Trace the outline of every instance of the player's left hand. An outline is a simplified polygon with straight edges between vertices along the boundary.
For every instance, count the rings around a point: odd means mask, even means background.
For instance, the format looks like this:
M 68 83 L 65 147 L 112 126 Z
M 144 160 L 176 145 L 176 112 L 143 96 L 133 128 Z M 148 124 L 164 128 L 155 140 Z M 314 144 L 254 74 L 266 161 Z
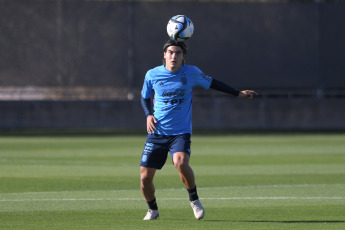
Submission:
M 241 90 L 238 96 L 238 97 L 248 99 L 252 99 L 254 96 L 255 94 L 257 97 L 258 93 L 252 90 L 243 90 L 242 92 Z

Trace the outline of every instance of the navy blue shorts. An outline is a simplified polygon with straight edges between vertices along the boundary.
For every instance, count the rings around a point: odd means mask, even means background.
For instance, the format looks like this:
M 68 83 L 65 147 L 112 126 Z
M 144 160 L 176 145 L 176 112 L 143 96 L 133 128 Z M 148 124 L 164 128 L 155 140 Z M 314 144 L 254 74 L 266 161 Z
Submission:
M 191 140 L 191 133 L 176 135 L 170 136 L 154 134 L 153 135 L 149 134 L 146 140 L 145 146 L 142 155 L 140 166 L 148 167 L 152 168 L 161 169 L 164 165 L 166 161 L 168 152 L 170 152 L 171 159 L 173 158 L 173 154 L 177 152 L 184 152 L 190 155 L 191 151 L 190 152 Z

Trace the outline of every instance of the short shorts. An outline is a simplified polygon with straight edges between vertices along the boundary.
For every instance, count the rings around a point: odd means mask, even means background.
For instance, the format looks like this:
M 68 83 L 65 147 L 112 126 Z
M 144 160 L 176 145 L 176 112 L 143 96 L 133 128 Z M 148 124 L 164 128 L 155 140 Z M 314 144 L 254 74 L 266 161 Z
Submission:
M 154 134 L 153 135 L 149 134 L 146 140 L 145 146 L 142 155 L 140 166 L 148 167 L 152 168 L 161 169 L 164 165 L 166 161 L 168 152 L 170 152 L 170 157 L 173 158 L 173 154 L 177 152 L 184 152 L 190 155 L 191 153 L 190 149 L 191 143 L 191 133 L 186 133 L 188 134 L 183 134 L 170 136 Z

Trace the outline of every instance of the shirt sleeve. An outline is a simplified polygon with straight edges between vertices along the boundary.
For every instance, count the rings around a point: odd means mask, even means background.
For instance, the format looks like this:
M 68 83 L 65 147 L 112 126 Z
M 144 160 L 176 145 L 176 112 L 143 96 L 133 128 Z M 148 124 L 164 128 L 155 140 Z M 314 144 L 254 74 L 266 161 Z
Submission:
M 238 89 L 233 88 L 230 86 L 222 82 L 215 79 L 214 78 L 211 84 L 210 88 L 216 90 L 226 93 L 231 94 L 235 96 L 238 96 L 240 92 Z
M 141 96 L 145 99 L 147 99 L 151 97 L 153 91 L 151 79 L 150 75 L 150 71 L 148 71 L 145 77 L 141 93 Z
M 196 75 L 195 80 L 195 86 L 199 86 L 205 89 L 209 89 L 210 86 L 212 82 L 212 77 L 210 77 L 203 73 L 201 70 L 194 66 L 195 71 L 194 71 Z
M 150 115 L 152 115 L 151 106 L 151 100 L 150 98 L 146 99 L 145 100 L 142 96 L 141 99 L 141 104 L 146 117 Z

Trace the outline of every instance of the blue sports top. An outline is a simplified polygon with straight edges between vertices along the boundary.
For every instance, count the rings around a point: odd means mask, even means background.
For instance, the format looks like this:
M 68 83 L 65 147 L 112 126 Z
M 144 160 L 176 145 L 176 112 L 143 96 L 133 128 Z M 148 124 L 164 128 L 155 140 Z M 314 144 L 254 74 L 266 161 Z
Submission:
M 173 73 L 166 69 L 164 65 L 162 65 L 148 71 L 146 75 L 141 93 L 142 97 L 146 99 L 150 98 L 154 90 L 154 116 L 157 120 L 155 134 L 166 135 L 177 135 L 187 133 L 192 133 L 192 126 L 191 122 L 192 112 L 192 91 L 193 87 L 198 86 L 207 89 L 211 86 L 212 78 L 204 74 L 201 70 L 194 66 L 188 65 L 182 65 L 180 69 Z

